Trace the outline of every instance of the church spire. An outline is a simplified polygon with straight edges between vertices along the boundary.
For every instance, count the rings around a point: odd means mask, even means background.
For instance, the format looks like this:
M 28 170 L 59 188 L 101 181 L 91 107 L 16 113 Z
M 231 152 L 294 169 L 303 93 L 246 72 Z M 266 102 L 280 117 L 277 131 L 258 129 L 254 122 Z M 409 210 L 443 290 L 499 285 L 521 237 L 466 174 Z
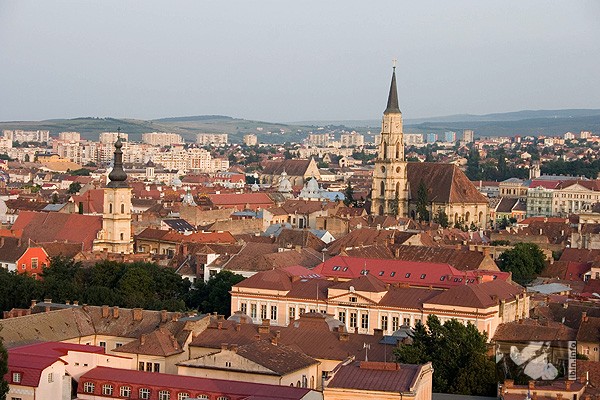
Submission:
M 385 110 L 383 115 L 393 113 L 401 113 L 398 103 L 398 98 L 395 72 L 396 68 L 395 63 L 395 59 L 394 62 L 393 71 L 390 89 L 388 97 L 387 106 L 386 110 Z
M 120 134 L 120 128 L 118 128 L 119 135 L 117 140 L 114 145 L 115 147 L 113 168 L 108 177 L 109 177 L 110 181 L 107 186 L 113 188 L 127 187 L 126 178 L 127 180 L 127 175 L 123 168 L 122 155 L 123 154 L 121 149 L 123 145 L 121 141 Z

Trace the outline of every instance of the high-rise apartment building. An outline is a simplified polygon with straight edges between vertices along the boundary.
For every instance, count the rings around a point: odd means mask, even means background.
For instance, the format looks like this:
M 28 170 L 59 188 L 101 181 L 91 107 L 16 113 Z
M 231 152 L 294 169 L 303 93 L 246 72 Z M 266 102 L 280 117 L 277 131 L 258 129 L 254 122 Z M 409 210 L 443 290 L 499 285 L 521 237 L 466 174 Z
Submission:
M 463 132 L 462 141 L 469 143 L 472 143 L 474 140 L 474 131 L 469 129 L 464 129 Z
M 127 133 L 111 132 L 103 132 L 99 134 L 99 142 L 101 143 L 105 143 L 113 145 L 117 140 L 120 136 L 122 142 L 127 142 L 128 140 L 128 135 Z
M 196 139 L 196 143 L 200 145 L 226 145 L 228 142 L 228 134 L 201 133 L 198 133 Z
M 3 137 L 12 141 L 23 142 L 36 142 L 47 143 L 50 137 L 48 130 L 25 131 L 21 130 L 3 130 Z
M 157 132 L 150 133 L 146 133 L 142 134 L 142 142 L 155 146 L 170 146 L 176 144 L 180 144 L 184 143 L 181 135 L 173 133 Z
M 243 141 L 246 146 L 254 146 L 258 144 L 258 139 L 257 135 L 253 134 L 248 134 L 243 136 Z
M 363 135 L 356 132 L 352 132 L 350 133 L 345 133 L 341 134 L 340 139 L 340 145 L 343 147 L 359 147 L 364 146 L 364 137 Z
M 81 136 L 79 132 L 60 132 L 58 138 L 58 140 L 65 141 L 69 141 L 78 142 L 81 140 Z

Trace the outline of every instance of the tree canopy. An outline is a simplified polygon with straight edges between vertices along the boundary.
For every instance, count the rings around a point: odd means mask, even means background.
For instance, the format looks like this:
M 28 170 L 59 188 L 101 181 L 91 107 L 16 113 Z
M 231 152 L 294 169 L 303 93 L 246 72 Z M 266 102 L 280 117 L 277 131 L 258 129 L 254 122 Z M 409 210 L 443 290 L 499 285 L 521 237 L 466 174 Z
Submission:
M 216 312 L 221 315 L 229 316 L 231 308 L 231 300 L 230 291 L 232 286 L 244 280 L 243 276 L 227 271 L 222 271 L 205 282 L 201 280 L 196 282 L 188 295 L 188 305 L 192 307 L 198 307 L 200 311 L 209 313 Z
M 500 269 L 506 272 L 512 272 L 512 276 L 513 280 L 521 284 L 526 284 L 530 282 L 542 272 L 545 266 L 545 256 L 539 247 L 533 243 L 518 243 L 513 248 L 502 253 L 498 260 Z
M 8 382 L 3 377 L 9 372 L 8 367 L 8 353 L 6 349 L 3 344 L 2 340 L 0 340 L 0 400 L 5 400 L 7 394 L 9 390 L 9 386 Z
M 431 362 L 434 370 L 433 379 L 433 392 L 468 395 L 495 395 L 497 382 L 494 362 L 486 355 L 487 347 L 487 335 L 479 332 L 477 328 L 471 323 L 465 325 L 454 319 L 441 323 L 437 316 L 430 315 L 427 320 L 427 327 L 420 322 L 418 322 L 412 335 L 412 344 L 402 344 L 395 352 L 396 360 L 401 363 L 420 364 Z

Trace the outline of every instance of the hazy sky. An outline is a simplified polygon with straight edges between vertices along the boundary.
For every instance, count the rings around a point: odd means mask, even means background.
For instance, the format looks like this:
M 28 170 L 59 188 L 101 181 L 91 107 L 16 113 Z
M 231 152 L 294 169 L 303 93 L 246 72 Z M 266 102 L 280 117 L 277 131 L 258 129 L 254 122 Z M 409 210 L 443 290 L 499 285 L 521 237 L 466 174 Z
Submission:
M 600 2 L 596 1 L 388 1 L 285 1 L 281 0 L 201 1 L 52 1 L 0 0 L 0 120 L 29 120 L 84 116 L 150 118 L 174 116 L 216 114 L 270 121 L 289 121 L 331 119 L 379 119 L 385 107 L 393 57 L 398 59 L 399 103 L 405 118 L 467 113 L 478 114 L 526 109 L 600 108 Z

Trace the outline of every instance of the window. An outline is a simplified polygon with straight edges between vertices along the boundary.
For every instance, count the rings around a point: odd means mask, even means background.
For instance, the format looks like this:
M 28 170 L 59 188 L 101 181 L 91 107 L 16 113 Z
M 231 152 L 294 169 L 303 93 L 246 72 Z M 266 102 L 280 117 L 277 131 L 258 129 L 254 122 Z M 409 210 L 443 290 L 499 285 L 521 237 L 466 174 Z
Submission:
M 410 320 L 410 318 L 404 318 L 403 321 L 403 325 L 408 326 L 410 326 L 411 325 Z
M 250 315 L 252 319 L 256 318 L 257 314 L 257 305 L 255 304 L 251 304 L 251 313 Z
M 392 329 L 394 332 L 398 330 L 399 328 L 399 317 L 392 317 Z
M 113 393 L 113 386 L 110 384 L 104 384 L 102 387 L 102 394 L 105 395 L 112 395 Z
M 300 308 L 299 309 L 299 314 L 300 316 L 306 312 L 306 309 L 302 307 Z
M 201 394 L 203 395 L 199 395 L 198 394 L 197 399 L 209 399 L 209 396 L 207 395 Z
M 112 213 L 113 211 L 113 207 L 112 203 L 109 203 L 109 213 L 113 214 Z
M 139 362 L 138 365 L 138 370 L 143 371 L 144 371 L 144 369 L 145 363 L 143 362 Z
M 355 303 L 357 302 L 357 297 L 355 296 L 350 296 L 349 299 L 350 302 Z
M 121 207 L 121 213 L 124 214 L 125 212 L 125 206 L 122 202 Z
M 365 313 L 361 315 L 361 328 L 366 329 L 370 328 L 369 327 L 369 315 L 366 313 Z
M 389 330 L 388 329 L 388 317 L 386 316 L 381 316 L 381 329 L 385 331 Z
M 166 390 L 163 390 L 159 391 L 159 400 L 170 400 L 170 391 Z
M 122 343 L 118 343 L 117 341 L 116 346 L 116 348 L 118 348 L 122 346 L 124 344 Z
M 406 273 L 405 278 L 409 278 L 411 275 L 411 273 Z
M 178 394 L 178 400 L 184 400 L 189 398 L 189 393 L 183 392 Z M 204 397 L 197 396 L 199 397 L 196 398 L 200 399 L 204 399 Z
M 85 382 L 83 388 L 84 386 L 84 392 L 87 393 L 94 393 L 95 389 L 95 384 L 92 382 Z
M 106 351 L 106 342 L 104 341 L 100 341 L 99 344 L 99 346 L 104 348 Z
M 351 328 L 356 328 L 357 326 L 357 314 L 356 312 L 352 312 L 351 311 L 350 316 L 349 324 Z
M 267 306 L 265 305 L 261 305 L 261 319 L 267 319 Z
M 131 396 L 131 387 L 129 386 L 121 386 L 120 389 L 120 396 L 123 397 L 127 397 L 127 398 Z
M 51 371 L 48 375 L 48 383 L 52 383 L 53 381 L 53 374 Z
M 289 317 L 290 321 L 295 320 L 295 307 L 289 307 Z
M 13 384 L 14 383 L 20 383 L 21 381 L 21 376 L 22 376 L 20 372 L 13 372 L 12 377 Z
M 441 276 L 440 279 L 440 281 L 444 281 L 446 277 L 447 276 Z
M 152 372 L 152 365 L 154 365 L 150 362 L 146 362 L 146 371 L 148 372 Z
M 391 277 L 394 277 L 396 273 L 395 271 L 392 271 L 390 274 Z
M 341 311 L 339 312 L 338 313 L 338 320 L 344 324 L 346 323 L 346 313 L 345 311 Z
M 158 372 L 156 373 L 160 372 L 160 364 L 158 363 L 154 363 L 154 372 Z
M 217 397 L 217 400 L 228 400 L 230 399 L 226 396 L 221 396 Z
M 247 314 L 247 304 L 245 303 L 241 303 L 240 307 L 240 311 L 244 314 Z
M 379 276 L 383 276 L 384 275 L 384 271 L 380 271 L 379 274 Z
M 420 279 L 425 279 L 426 275 L 427 274 L 421 274 Z
M 271 306 L 271 320 L 277 320 L 277 306 Z
M 31 268 L 33 269 L 37 269 L 38 267 L 38 258 L 32 258 L 31 261 Z
M 225 363 L 225 367 L 231 367 L 232 365 L 230 361 L 226 361 Z
M 146 388 L 140 388 L 139 391 L 139 395 L 140 399 L 142 399 L 146 400 L 150 398 L 150 389 Z

